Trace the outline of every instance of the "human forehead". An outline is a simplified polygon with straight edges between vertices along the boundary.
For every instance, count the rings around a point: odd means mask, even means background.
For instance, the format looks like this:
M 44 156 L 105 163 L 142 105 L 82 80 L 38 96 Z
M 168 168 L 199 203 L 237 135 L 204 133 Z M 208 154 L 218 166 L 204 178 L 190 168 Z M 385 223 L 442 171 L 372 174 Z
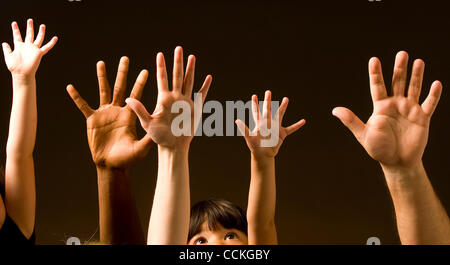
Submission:
M 225 236 L 229 234 L 230 233 L 234 233 L 237 235 L 237 239 L 236 237 L 233 242 L 237 242 L 238 241 L 242 243 L 243 244 L 248 244 L 248 239 L 246 234 L 241 231 L 237 229 L 232 228 L 228 229 L 219 224 L 217 224 L 216 229 L 213 231 L 210 230 L 207 224 L 203 227 L 202 225 L 202 230 L 198 233 L 192 237 L 188 244 L 194 244 L 197 240 L 202 238 L 206 240 L 207 241 L 213 242 L 217 240 L 225 240 Z
M 205 221 L 200 225 L 201 229 L 199 233 L 217 233 L 219 232 L 231 230 L 232 229 L 227 229 L 222 226 L 219 222 L 215 223 L 215 229 L 213 230 L 211 230 L 207 221 Z
M 216 235 L 220 235 L 224 234 L 228 232 L 234 232 L 239 233 L 239 230 L 237 229 L 231 228 L 227 228 L 223 227 L 220 223 L 216 223 L 215 225 L 215 229 L 213 230 L 211 230 L 208 224 L 206 221 L 202 223 L 200 232 L 193 236 L 195 237 L 204 236 L 204 237 L 208 237 Z

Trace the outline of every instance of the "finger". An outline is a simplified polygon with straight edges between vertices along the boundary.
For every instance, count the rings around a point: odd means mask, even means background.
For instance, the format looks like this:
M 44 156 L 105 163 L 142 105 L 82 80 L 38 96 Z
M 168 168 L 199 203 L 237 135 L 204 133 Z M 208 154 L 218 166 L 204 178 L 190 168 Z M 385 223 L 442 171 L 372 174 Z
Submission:
M 263 118 L 266 119 L 270 120 L 271 118 L 271 99 L 272 95 L 271 91 L 266 91 L 265 96 L 265 97 L 263 105 Z
M 73 86 L 74 85 L 68 85 L 67 87 L 67 91 L 70 96 L 78 108 L 83 114 L 86 118 L 86 119 L 92 115 L 95 111 L 91 108 L 90 107 L 86 101 L 82 98 L 78 92 Z
M 408 90 L 408 97 L 412 100 L 417 103 L 419 102 L 420 95 L 422 87 L 425 64 L 422 60 L 418 59 L 419 60 L 415 60 L 411 76 L 410 84 Z
M 213 79 L 211 75 L 208 75 L 205 80 L 201 88 L 197 93 L 202 95 L 202 102 L 205 102 L 205 100 L 209 91 L 211 84 Z
M 181 47 L 177 47 L 175 50 L 174 58 L 173 75 L 173 91 L 182 92 L 183 80 L 183 51 Z
M 115 83 L 114 88 L 112 104 L 115 105 L 121 106 L 124 104 L 126 88 L 127 78 L 129 66 L 129 59 L 125 56 L 121 58 L 119 65 Z
M 190 55 L 188 59 L 188 63 L 187 65 L 185 78 L 183 88 L 183 93 L 188 96 L 191 97 L 192 95 L 194 80 L 195 74 L 195 64 L 196 60 L 195 56 L 191 55 Z
M 280 125 L 281 124 L 282 124 L 283 119 L 289 103 L 289 100 L 286 96 L 285 99 L 284 97 L 280 106 L 277 111 L 276 116 L 275 114 L 275 119 L 278 119 Z
M 132 98 L 139 100 L 141 99 L 144 89 L 145 86 L 148 79 L 149 72 L 146 70 L 142 70 L 139 75 L 135 83 L 131 93 L 130 96 Z
M 141 140 L 137 141 L 135 141 L 134 145 L 134 149 L 136 153 L 136 156 L 140 158 L 144 158 L 148 153 L 153 143 L 152 139 L 147 133 Z
M 255 127 L 258 128 L 259 123 L 260 119 L 260 115 L 259 100 L 257 95 L 253 95 L 252 98 L 252 116 L 254 120 L 255 124 Z
M 41 48 L 41 52 L 42 51 L 44 55 L 48 53 L 56 44 L 58 40 L 58 36 L 57 38 L 56 36 L 52 38 L 51 41 L 50 41 L 45 45 Z
M 301 128 L 306 124 L 306 120 L 302 119 L 302 120 L 286 128 L 285 127 L 286 131 L 287 136 L 288 136 L 299 130 Z
M 150 114 L 148 112 L 145 107 L 141 102 L 137 100 L 132 98 L 128 98 L 127 100 L 126 98 L 126 103 L 133 111 L 136 114 L 140 121 L 142 127 L 146 130 L 149 123 L 152 118 Z
M 18 22 L 13 22 L 12 25 L 13 36 L 14 42 L 15 45 L 20 42 L 23 42 L 19 27 L 17 23 Z
M 12 53 L 12 50 L 9 44 L 7 43 L 2 43 L 3 52 L 6 60 L 6 56 Z
M 387 98 L 387 93 L 383 76 L 382 70 L 381 63 L 378 58 L 375 58 L 375 57 L 370 59 L 369 64 L 369 72 L 370 86 L 371 94 L 373 102 L 374 102 Z
M 97 77 L 99 86 L 100 102 L 100 106 L 106 105 L 111 103 L 111 90 L 107 77 L 106 66 L 104 62 L 100 60 L 97 64 Z
M 406 52 L 402 51 L 397 54 L 395 62 L 393 79 L 392 80 L 392 87 L 393 95 L 396 96 L 403 96 L 405 95 L 405 91 L 407 79 L 408 54 Z
M 34 46 L 35 45 L 39 48 L 41 48 L 42 45 L 45 37 L 45 32 L 46 28 L 45 25 L 40 25 L 38 34 L 34 42 Z
M 168 86 L 168 79 L 165 61 L 164 56 L 162 53 L 158 53 L 157 58 L 157 77 L 158 91 L 160 92 L 164 91 L 168 91 L 169 87 Z
M 338 107 L 333 110 L 333 115 L 339 119 L 353 134 L 360 143 L 362 143 L 363 135 L 365 127 L 365 124 L 350 110 L 346 108 Z
M 242 136 L 244 136 L 246 138 L 250 135 L 250 131 L 248 127 L 246 126 L 244 122 L 240 120 L 236 120 L 235 122 Z
M 27 22 L 27 28 L 25 42 L 29 43 L 33 43 L 34 41 L 34 26 L 33 21 L 32 19 L 28 19 Z
M 439 81 L 435 81 L 432 85 L 428 96 L 422 105 L 422 108 L 425 113 L 431 117 L 433 114 L 439 102 L 442 92 L 442 83 Z

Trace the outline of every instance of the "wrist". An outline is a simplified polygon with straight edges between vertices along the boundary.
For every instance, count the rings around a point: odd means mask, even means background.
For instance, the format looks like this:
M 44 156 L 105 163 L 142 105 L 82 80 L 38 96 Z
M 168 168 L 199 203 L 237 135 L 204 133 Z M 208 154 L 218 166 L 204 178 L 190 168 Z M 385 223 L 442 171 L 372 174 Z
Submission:
M 158 146 L 158 183 L 160 180 L 164 182 L 168 180 L 178 181 L 183 179 L 183 183 L 189 179 L 189 168 L 188 163 L 189 157 L 189 153 L 187 149 L 175 149 Z
M 35 75 L 36 74 L 19 74 L 11 73 L 13 81 L 13 82 L 24 83 L 28 83 L 36 80 Z
M 180 154 L 178 155 L 184 154 L 188 154 L 189 152 L 190 144 L 185 144 L 187 145 L 169 146 L 164 146 L 158 145 L 158 151 L 159 153 L 170 154 Z
M 251 160 L 252 170 L 256 170 L 258 172 L 269 172 L 274 171 L 275 167 L 275 157 L 263 156 L 254 156 L 252 153 L 251 158 Z M 253 173 L 252 176 L 253 178 Z
M 380 164 L 384 173 L 389 189 L 409 189 L 417 183 L 423 182 L 423 178 L 426 178 L 426 173 L 422 161 L 408 166 L 386 165 Z
M 129 180 L 129 170 L 127 169 L 109 167 L 97 165 L 96 167 L 97 171 L 97 176 L 99 181 L 106 181 L 125 180 Z
M 176 148 L 170 147 L 158 146 L 158 157 L 161 158 L 165 157 L 166 158 L 187 158 L 189 153 L 189 147 L 187 148 Z
M 36 84 L 36 80 L 34 75 L 30 76 L 26 75 L 12 75 L 13 85 L 13 92 L 18 95 L 23 92 L 24 93 L 31 93 L 29 92 L 35 93 Z
M 271 164 L 275 162 L 275 156 L 257 155 L 252 152 L 251 155 L 251 157 L 252 161 L 262 165 L 269 164 Z

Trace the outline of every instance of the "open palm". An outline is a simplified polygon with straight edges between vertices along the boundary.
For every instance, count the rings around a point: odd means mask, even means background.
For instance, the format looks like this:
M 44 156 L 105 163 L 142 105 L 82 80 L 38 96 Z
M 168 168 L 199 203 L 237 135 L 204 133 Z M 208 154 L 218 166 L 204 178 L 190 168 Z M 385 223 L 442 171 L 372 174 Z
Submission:
M 371 157 L 384 165 L 407 167 L 421 161 L 428 139 L 430 119 L 438 103 L 442 90 L 442 84 L 437 81 L 433 83 L 429 95 L 422 105 L 418 104 L 420 95 L 425 65 L 422 60 L 415 60 L 408 90 L 406 95 L 408 56 L 407 52 L 401 52 L 397 55 L 392 85 L 393 96 L 388 97 L 382 74 L 381 63 L 377 58 L 371 58 L 369 65 L 369 71 L 374 112 L 365 125 L 350 109 L 340 108 L 333 109 L 333 114 L 341 120 L 352 132 Z
M 124 57 L 121 59 L 114 89 L 114 95 L 111 103 L 111 90 L 106 77 L 106 72 L 105 65 L 102 61 L 97 64 L 97 70 L 100 92 L 100 107 L 96 110 L 91 109 L 87 103 L 81 97 L 75 88 L 71 85 L 67 87 L 68 92 L 80 110 L 85 116 L 87 120 L 87 128 L 88 140 L 93 159 L 96 165 L 114 168 L 127 168 L 144 157 L 147 154 L 152 142 L 151 137 L 147 136 L 140 140 L 137 139 L 136 130 L 136 116 L 130 108 L 125 105 L 124 96 L 126 89 L 127 75 L 129 64 L 128 58 Z M 144 70 L 139 76 L 131 93 L 132 98 L 140 99 L 148 76 L 148 72 Z
M 57 37 L 52 38 L 50 42 L 43 46 L 42 46 L 45 36 L 45 25 L 41 25 L 36 39 L 34 39 L 34 31 L 33 20 L 29 19 L 27 23 L 27 31 L 25 41 L 23 41 L 17 22 L 12 22 L 12 27 L 14 42 L 14 52 L 7 43 L 3 43 L 3 48 L 6 64 L 10 72 L 15 75 L 30 76 L 34 76 L 39 66 L 41 60 L 44 55 L 53 48 L 57 41 Z
M 266 91 L 262 114 L 261 116 L 259 105 L 258 98 L 255 94 L 252 98 L 252 113 L 255 124 L 255 128 L 251 131 L 241 120 L 237 120 L 236 123 L 241 133 L 245 138 L 247 145 L 254 156 L 259 157 L 275 157 L 278 153 L 281 146 L 285 138 L 298 130 L 305 125 L 306 121 L 302 120 L 288 127 L 282 127 L 283 118 L 289 102 L 288 98 L 284 98 L 274 118 L 272 117 L 271 110 L 271 101 L 272 95 L 271 91 Z M 269 146 L 263 146 L 261 141 L 270 139 L 273 135 L 266 135 L 270 133 L 276 133 L 276 142 Z M 277 123 L 278 132 L 273 132 L 270 129 Z M 262 132 L 266 130 L 268 132 Z
M 183 52 L 181 47 L 177 47 L 175 51 L 173 74 L 172 90 L 169 90 L 168 80 L 164 56 L 160 53 L 157 57 L 157 69 L 158 97 L 156 106 L 153 114 L 149 114 L 142 103 L 135 99 L 131 98 L 126 101 L 128 105 L 132 108 L 139 118 L 142 126 L 147 132 L 154 142 L 161 146 L 172 148 L 183 147 L 188 147 L 194 135 L 195 128 L 199 125 L 194 123 L 198 117 L 194 117 L 194 103 L 192 96 L 195 68 L 195 56 L 189 56 L 185 77 L 183 71 Z M 175 104 L 182 102 L 187 104 L 191 110 L 190 125 L 190 134 L 177 136 L 173 134 L 172 125 L 175 118 L 181 114 L 173 113 L 172 108 Z M 198 94 L 202 96 L 202 100 L 197 102 L 203 103 L 209 90 L 212 81 L 212 77 L 208 76 Z M 195 106 L 197 108 L 202 109 L 202 105 Z M 200 115 L 202 111 L 197 111 Z

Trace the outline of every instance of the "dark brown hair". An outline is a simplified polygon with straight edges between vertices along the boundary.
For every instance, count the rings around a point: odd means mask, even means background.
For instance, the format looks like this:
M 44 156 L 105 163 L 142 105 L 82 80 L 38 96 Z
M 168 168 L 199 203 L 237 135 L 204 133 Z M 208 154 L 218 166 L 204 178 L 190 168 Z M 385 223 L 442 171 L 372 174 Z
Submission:
M 247 236 L 247 221 L 245 213 L 240 207 L 228 201 L 219 199 L 210 199 L 196 203 L 191 209 L 190 222 L 188 241 L 201 231 L 201 225 L 206 221 L 210 230 L 213 231 L 217 229 L 217 225 L 219 224 L 228 229 L 236 229 L 246 234 Z

